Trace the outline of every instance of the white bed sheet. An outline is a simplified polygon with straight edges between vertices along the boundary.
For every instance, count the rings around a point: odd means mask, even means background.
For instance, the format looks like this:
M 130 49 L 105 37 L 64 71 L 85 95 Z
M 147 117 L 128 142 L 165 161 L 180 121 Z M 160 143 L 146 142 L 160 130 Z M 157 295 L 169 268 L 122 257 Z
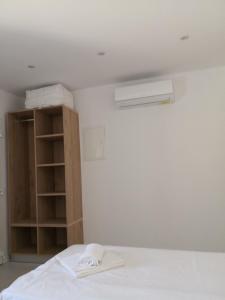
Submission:
M 8 289 L 4 290 L 0 296 L 0 300 L 70 300 L 74 299 L 85 300 L 140 300 L 144 299 L 161 300 L 214 300 L 225 299 L 225 253 L 207 253 L 183 251 L 159 250 L 155 249 L 116 247 L 106 247 L 110 250 L 118 252 L 125 260 L 125 267 L 114 269 L 106 272 L 93 275 L 80 279 L 76 279 L 69 274 L 58 262 L 55 257 L 50 260 L 33 271 L 17 279 Z M 72 246 L 59 254 L 61 257 L 75 252 L 81 252 L 84 246 L 79 245 Z

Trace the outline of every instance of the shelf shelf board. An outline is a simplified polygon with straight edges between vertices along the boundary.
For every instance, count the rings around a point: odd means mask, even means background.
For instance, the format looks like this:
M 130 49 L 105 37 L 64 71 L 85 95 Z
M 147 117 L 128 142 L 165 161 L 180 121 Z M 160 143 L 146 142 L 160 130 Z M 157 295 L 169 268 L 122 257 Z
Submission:
M 39 223 L 39 227 L 54 227 L 52 228 L 57 227 L 67 227 L 66 220 L 65 218 L 59 218 L 55 219 L 52 219 L 44 220 L 40 222 Z
M 39 139 L 52 141 L 61 139 L 65 136 L 64 135 L 63 133 L 56 133 L 58 134 L 54 134 L 40 135 L 36 136 L 36 139 Z
M 26 220 L 21 220 L 16 222 L 12 222 L 11 225 L 11 227 L 37 227 L 37 223 L 35 219 L 24 219 Z
M 66 193 L 64 192 L 59 192 L 53 193 L 55 192 L 51 193 L 38 193 L 37 196 L 42 197 L 49 197 L 62 196 L 66 196 Z
M 65 165 L 64 161 L 63 163 L 52 163 L 38 164 L 37 167 L 52 167 L 65 166 Z

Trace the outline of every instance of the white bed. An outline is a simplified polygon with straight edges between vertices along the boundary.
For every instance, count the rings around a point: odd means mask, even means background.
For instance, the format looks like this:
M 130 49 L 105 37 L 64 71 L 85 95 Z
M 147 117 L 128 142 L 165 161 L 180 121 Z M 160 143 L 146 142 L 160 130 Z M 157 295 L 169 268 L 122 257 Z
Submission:
M 70 300 L 74 299 L 85 300 L 140 300 L 144 299 L 161 300 L 209 300 L 225 299 L 225 253 L 207 253 L 183 251 L 176 251 L 138 248 L 114 247 L 106 247 L 109 249 L 118 252 L 125 260 L 125 267 L 114 269 L 106 272 L 93 275 L 80 279 L 76 279 L 72 276 L 63 268 L 55 257 L 33 271 L 17 279 L 8 289 L 4 290 L 0 296 L 0 300 Z M 76 252 L 81 252 L 84 246 L 79 245 L 77 246 L 72 246 L 59 254 L 61 257 Z

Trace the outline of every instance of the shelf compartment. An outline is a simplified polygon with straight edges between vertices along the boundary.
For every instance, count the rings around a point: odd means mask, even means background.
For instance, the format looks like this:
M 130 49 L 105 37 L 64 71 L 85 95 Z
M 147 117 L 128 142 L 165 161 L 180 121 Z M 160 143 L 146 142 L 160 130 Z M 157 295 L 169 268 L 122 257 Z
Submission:
M 23 220 L 34 220 L 31 222 L 36 223 L 36 202 L 35 169 L 34 140 L 34 121 L 28 121 L 33 117 L 33 111 L 25 111 L 17 113 L 10 113 L 8 116 L 8 147 L 9 151 L 8 160 L 9 176 L 8 178 L 10 206 L 10 223 L 27 223 Z
M 55 197 L 38 197 L 38 206 L 39 226 L 50 227 L 57 227 L 66 226 L 66 200 L 64 196 L 57 196 Z
M 36 151 L 37 163 L 38 165 L 45 164 L 63 164 L 64 162 L 64 140 L 62 136 L 61 138 L 57 139 L 36 139 Z
M 58 107 L 44 108 L 43 109 L 35 111 L 36 129 L 36 134 L 37 136 L 41 135 L 45 135 L 58 134 L 63 133 L 63 111 L 62 106 Z
M 37 188 L 38 194 L 59 193 L 65 193 L 65 169 L 62 165 L 57 167 L 56 167 L 37 168 Z
M 30 228 L 14 227 L 12 228 L 11 229 L 11 237 L 12 253 L 16 254 L 37 254 L 37 229 L 35 228 Z
M 54 228 L 40 227 L 39 230 L 39 250 L 40 254 L 49 254 L 53 255 L 61 251 L 67 247 L 67 232 L 66 228 Z

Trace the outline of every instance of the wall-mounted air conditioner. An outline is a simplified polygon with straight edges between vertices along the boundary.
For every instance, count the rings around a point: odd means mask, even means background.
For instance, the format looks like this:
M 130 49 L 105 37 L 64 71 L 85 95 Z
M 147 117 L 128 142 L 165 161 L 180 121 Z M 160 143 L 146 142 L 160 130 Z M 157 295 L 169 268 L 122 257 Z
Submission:
M 171 79 L 162 81 L 146 83 L 117 87 L 115 90 L 115 101 L 118 107 L 123 108 L 131 106 L 134 106 L 146 104 L 153 104 L 160 103 L 158 104 L 170 103 L 174 101 L 174 97 L 173 84 Z

